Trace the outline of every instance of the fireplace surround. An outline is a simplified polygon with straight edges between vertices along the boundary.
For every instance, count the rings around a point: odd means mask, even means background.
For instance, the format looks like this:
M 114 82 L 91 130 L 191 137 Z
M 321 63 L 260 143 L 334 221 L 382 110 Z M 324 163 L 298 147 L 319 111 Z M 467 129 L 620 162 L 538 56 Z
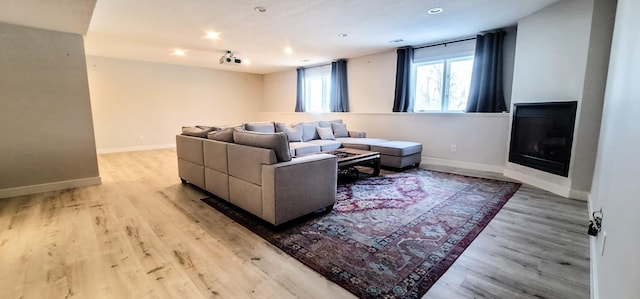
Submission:
M 565 102 L 525 103 L 514 104 L 513 117 L 509 155 L 509 161 L 518 164 L 561 176 L 568 177 L 576 115 L 577 101 Z

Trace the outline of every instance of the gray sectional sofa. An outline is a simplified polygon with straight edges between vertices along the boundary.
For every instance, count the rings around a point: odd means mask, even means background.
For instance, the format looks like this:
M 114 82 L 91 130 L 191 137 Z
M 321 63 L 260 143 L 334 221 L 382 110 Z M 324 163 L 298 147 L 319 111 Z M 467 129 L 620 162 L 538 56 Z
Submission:
M 381 152 L 381 165 L 399 168 L 420 164 L 422 145 L 417 143 L 402 141 L 391 141 L 375 138 L 366 138 L 365 132 L 347 131 L 341 120 L 330 121 L 306 122 L 290 126 L 282 123 L 270 122 L 254 122 L 232 127 L 221 128 L 211 127 L 184 127 L 182 134 L 176 136 L 179 175 L 183 183 L 189 183 L 207 191 L 249 212 L 274 225 L 278 225 L 321 209 L 331 209 L 336 200 L 337 178 L 337 157 L 323 152 L 343 147 L 348 147 Z

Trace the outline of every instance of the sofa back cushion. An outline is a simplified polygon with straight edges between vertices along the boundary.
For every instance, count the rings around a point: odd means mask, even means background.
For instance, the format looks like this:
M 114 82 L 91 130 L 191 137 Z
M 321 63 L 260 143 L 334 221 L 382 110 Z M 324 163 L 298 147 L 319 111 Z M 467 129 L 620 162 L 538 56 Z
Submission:
M 338 123 L 332 123 L 331 126 L 333 130 L 334 135 L 336 138 L 345 137 L 349 137 L 349 133 L 346 127 L 346 124 Z
M 213 140 L 227 142 L 232 143 L 234 142 L 233 137 L 233 128 L 226 128 L 216 131 L 212 131 L 207 134 L 207 138 Z
M 274 122 L 254 122 L 252 123 L 245 123 L 245 129 L 248 131 L 258 132 L 267 133 L 275 133 L 275 127 Z
M 207 138 L 207 134 L 210 132 L 215 130 L 215 127 L 196 126 L 195 127 L 191 126 L 183 126 L 182 129 L 182 134 L 184 135 L 196 137 Z
M 327 127 L 331 128 L 333 123 L 343 123 L 343 120 L 341 119 L 336 119 L 338 120 L 321 121 L 318 122 L 320 127 Z
M 182 159 L 199 165 L 203 165 L 203 139 L 198 138 L 190 136 L 180 135 L 176 135 L 176 139 L 177 155 L 179 159 Z
M 229 175 L 253 184 L 259 186 L 262 184 L 262 169 L 263 165 L 275 164 L 277 161 L 275 154 L 273 150 L 258 147 L 243 145 L 235 143 L 231 143 L 227 145 L 228 171 Z
M 283 162 L 290 161 L 292 158 L 290 153 L 289 142 L 286 134 L 281 132 L 275 133 L 266 133 L 247 131 L 234 130 L 233 134 L 235 143 L 274 150 L 276 158 L 278 162 Z
M 303 126 L 300 124 L 295 125 L 292 127 L 284 123 L 277 122 L 275 125 L 276 132 L 282 132 L 286 134 L 289 140 L 289 142 L 298 142 L 302 141 L 303 133 Z
M 303 134 L 302 141 L 307 141 L 315 139 L 320 139 L 320 138 L 316 130 L 316 128 L 320 126 L 318 121 L 314 122 L 304 122 L 299 124 L 302 125 L 303 130 Z

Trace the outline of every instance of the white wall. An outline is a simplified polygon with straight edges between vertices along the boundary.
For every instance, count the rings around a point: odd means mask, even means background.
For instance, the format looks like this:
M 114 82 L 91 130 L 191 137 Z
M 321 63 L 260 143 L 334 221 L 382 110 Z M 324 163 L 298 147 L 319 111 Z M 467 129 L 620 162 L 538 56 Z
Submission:
M 612 26 L 614 2 L 609 0 L 600 1 L 596 4 L 593 0 L 562 0 L 535 13 L 519 21 L 518 26 L 512 96 L 512 103 L 567 101 L 578 101 L 578 108 L 570 168 L 568 177 L 559 176 L 507 162 L 504 174 L 558 194 L 586 200 L 589 193 L 595 158 L 598 130 L 600 123 L 600 112 L 602 108 L 604 84 Z
M 0 198 L 88 185 L 100 183 L 96 155 L 83 43 L 83 39 L 81 35 L 37 29 L 0 23 L 0 99 L 0 182 Z
M 599 147 L 593 184 L 591 207 L 596 210 L 602 209 L 604 215 L 602 227 L 607 236 L 604 244 L 604 233 L 600 232 L 592 257 L 592 267 L 596 268 L 597 295 L 591 298 L 640 298 L 640 259 L 636 258 L 640 250 L 640 218 L 637 213 L 640 209 L 640 200 L 638 196 L 638 186 L 640 163 L 638 156 L 640 149 L 640 87 L 640 38 L 637 31 L 640 26 L 640 2 L 633 0 L 619 0 L 618 4 L 608 77 L 606 88 L 604 108 Z
M 501 172 L 506 158 L 506 143 L 508 131 L 508 114 L 420 113 L 392 113 L 395 79 L 396 57 L 395 50 L 348 60 L 348 83 L 351 113 L 314 114 L 308 113 L 294 113 L 296 92 L 296 71 L 292 70 L 265 75 L 263 114 L 259 113 L 259 120 L 270 121 L 295 122 L 316 119 L 344 119 L 350 130 L 366 131 L 368 136 L 388 139 L 420 142 L 423 146 L 423 163 L 446 165 L 497 172 Z M 451 144 L 456 144 L 457 152 L 451 152 Z
M 263 89 L 262 75 L 134 61 L 96 57 L 87 57 L 88 74 L 94 118 L 97 152 L 109 152 L 129 150 L 138 150 L 174 146 L 176 136 L 183 125 L 222 125 L 239 123 L 254 118 L 262 103 Z

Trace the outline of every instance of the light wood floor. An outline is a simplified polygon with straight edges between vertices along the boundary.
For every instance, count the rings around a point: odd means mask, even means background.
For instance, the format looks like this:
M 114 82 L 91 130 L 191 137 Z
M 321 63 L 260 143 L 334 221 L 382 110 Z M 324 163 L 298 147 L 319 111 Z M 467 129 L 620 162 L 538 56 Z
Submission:
M 102 185 L 0 200 L 0 298 L 354 298 L 351 294 L 316 273 L 200 201 L 204 194 L 189 186 L 181 184 L 178 177 L 175 149 L 99 155 Z M 587 217 L 586 203 L 557 197 L 535 188 L 523 186 L 449 270 L 424 297 L 431 298 L 589 298 L 589 280 L 588 239 L 585 234 Z

